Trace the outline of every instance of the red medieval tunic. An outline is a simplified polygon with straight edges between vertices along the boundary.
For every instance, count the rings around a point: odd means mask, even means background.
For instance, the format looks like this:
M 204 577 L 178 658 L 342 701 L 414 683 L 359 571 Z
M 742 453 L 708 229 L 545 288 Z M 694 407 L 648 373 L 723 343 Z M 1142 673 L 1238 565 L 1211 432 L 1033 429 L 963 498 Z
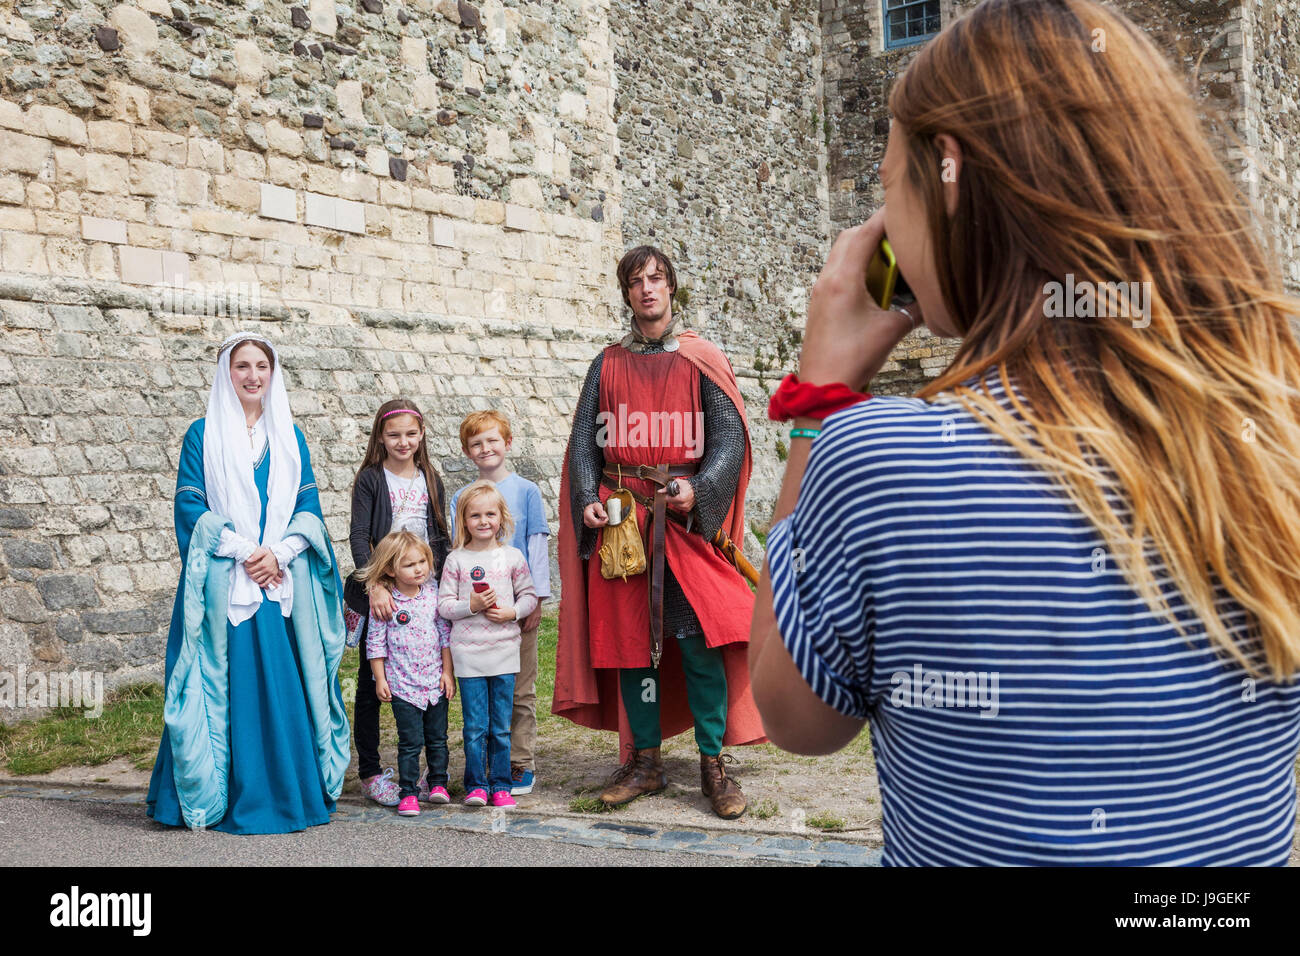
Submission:
M 603 530 L 591 558 L 584 562 L 577 554 L 577 538 L 568 507 L 560 506 L 559 555 L 563 587 L 553 713 L 597 729 L 619 729 L 625 754 L 632 746 L 619 692 L 617 668 L 650 667 L 649 571 L 624 580 L 602 578 L 598 553 Z M 728 361 L 716 347 L 688 331 L 680 334 L 678 351 L 637 355 L 616 344 L 604 350 L 600 380 L 601 438 L 606 467 L 698 464 L 703 448 L 699 376 L 706 373 L 726 393 L 744 419 L 744 404 Z M 665 558 L 701 625 L 707 647 L 722 649 L 728 687 L 728 716 L 724 745 L 756 743 L 765 739 L 750 689 L 746 651 L 755 596 L 742 576 L 710 543 L 671 519 L 665 524 Z M 693 726 L 676 639 L 665 633 L 660 683 L 661 731 L 666 739 Z M 736 496 L 722 528 L 737 542 L 744 540 L 743 500 L 752 464 L 746 427 L 746 452 Z M 637 502 L 637 519 L 649 560 L 649 510 Z M 648 498 L 655 491 L 653 482 L 626 477 L 623 486 Z M 569 501 L 567 450 L 560 501 Z M 603 503 L 611 492 L 602 482 L 598 494 Z

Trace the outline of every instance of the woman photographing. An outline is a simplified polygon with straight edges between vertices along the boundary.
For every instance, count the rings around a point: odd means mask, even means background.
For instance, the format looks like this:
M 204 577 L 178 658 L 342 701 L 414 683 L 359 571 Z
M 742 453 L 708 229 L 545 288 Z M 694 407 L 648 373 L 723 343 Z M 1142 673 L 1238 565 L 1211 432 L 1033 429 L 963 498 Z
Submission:
M 869 720 L 881 786 L 886 865 L 1278 865 L 1287 862 L 1295 827 L 1300 696 L 1300 352 L 1290 322 L 1300 304 L 1286 297 L 1245 204 L 1206 141 L 1185 88 L 1144 35 L 1118 13 L 1085 0 L 987 0 L 925 46 L 891 91 L 892 130 L 880 172 L 886 208 L 837 239 L 812 294 L 797 387 L 783 386 L 774 404 L 796 425 L 755 613 L 751 651 L 754 693 L 770 739 L 796 753 L 830 753 L 847 744 Z M 914 398 L 875 397 L 849 405 L 845 393 L 863 390 L 916 317 L 962 344 L 950 366 Z M 885 233 L 918 303 L 905 314 L 880 310 L 863 288 L 867 262 Z

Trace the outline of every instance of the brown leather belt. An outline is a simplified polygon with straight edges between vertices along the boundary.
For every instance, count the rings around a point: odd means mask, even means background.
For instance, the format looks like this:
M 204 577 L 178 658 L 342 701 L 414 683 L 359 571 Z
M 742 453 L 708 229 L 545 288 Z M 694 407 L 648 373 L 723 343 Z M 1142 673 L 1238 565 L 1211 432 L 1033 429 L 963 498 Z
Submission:
M 651 511 L 651 527 L 647 537 L 651 543 L 649 593 L 651 653 L 652 667 L 657 668 L 662 655 L 663 639 L 662 626 L 664 567 L 664 555 L 667 485 L 674 478 L 694 475 L 698 469 L 693 465 L 641 465 L 605 467 L 606 487 L 618 487 L 611 482 L 632 478 L 653 482 L 656 487 L 652 500 L 627 489 L 636 500 Z

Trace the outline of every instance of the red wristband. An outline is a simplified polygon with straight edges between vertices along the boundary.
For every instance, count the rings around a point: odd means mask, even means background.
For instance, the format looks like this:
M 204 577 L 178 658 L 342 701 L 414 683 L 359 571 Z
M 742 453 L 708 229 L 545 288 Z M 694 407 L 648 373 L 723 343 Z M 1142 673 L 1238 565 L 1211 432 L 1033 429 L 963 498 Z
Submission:
M 872 397 L 870 393 L 855 392 L 843 383 L 833 383 L 822 386 L 799 382 L 797 375 L 792 373 L 785 377 L 777 390 L 770 398 L 768 416 L 772 421 L 784 421 L 799 417 L 822 419 L 839 410 Z

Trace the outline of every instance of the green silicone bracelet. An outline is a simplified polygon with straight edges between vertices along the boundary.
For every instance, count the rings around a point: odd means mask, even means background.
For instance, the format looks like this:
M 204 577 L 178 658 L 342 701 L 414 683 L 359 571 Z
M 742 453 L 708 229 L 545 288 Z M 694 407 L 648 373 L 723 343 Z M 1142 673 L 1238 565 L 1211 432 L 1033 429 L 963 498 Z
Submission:
M 804 428 L 792 428 L 789 433 L 791 439 L 806 437 L 812 439 L 816 437 L 820 434 L 820 429 Z

